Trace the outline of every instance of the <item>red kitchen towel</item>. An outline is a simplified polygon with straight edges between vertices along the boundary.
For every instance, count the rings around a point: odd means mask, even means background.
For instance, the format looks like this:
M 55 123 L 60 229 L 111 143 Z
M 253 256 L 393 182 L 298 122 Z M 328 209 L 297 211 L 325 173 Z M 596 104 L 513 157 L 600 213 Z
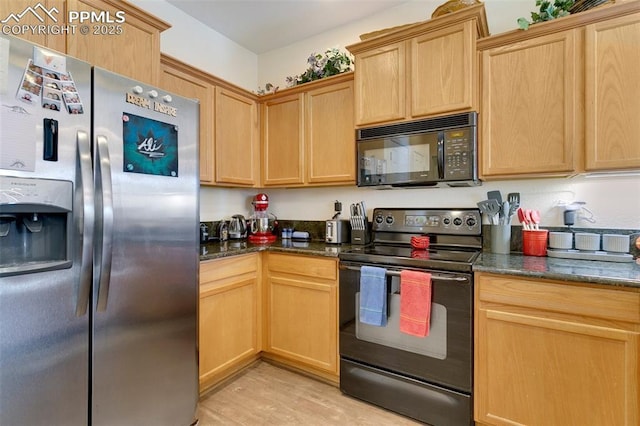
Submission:
M 428 336 L 430 324 L 431 304 L 431 274 L 417 271 L 403 270 L 400 275 L 401 282 L 400 285 L 400 331 L 412 335 L 420 337 Z

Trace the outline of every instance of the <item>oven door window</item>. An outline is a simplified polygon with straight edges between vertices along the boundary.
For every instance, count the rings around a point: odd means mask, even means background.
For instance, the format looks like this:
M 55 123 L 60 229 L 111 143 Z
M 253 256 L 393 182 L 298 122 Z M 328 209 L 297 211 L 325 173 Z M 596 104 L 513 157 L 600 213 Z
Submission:
M 429 336 L 422 338 L 399 332 L 400 328 L 400 293 L 393 293 L 389 295 L 389 313 L 387 325 L 383 327 L 375 326 L 360 322 L 359 315 L 359 293 L 357 293 L 355 310 L 356 316 L 355 324 L 356 328 L 356 339 L 382 345 L 426 356 L 443 360 L 447 358 L 447 311 L 445 306 L 432 302 Z
M 361 264 L 341 262 L 339 291 L 340 325 L 340 353 L 341 357 L 421 380 L 438 384 L 470 393 L 472 386 L 473 340 L 473 325 L 472 321 L 473 291 L 471 274 L 451 273 L 432 271 L 432 293 L 431 326 L 429 335 L 423 338 L 415 337 L 401 332 L 399 326 L 399 310 L 398 277 L 387 276 L 388 308 L 388 318 L 386 327 L 376 327 L 360 323 L 358 318 L 359 306 L 358 300 L 360 275 L 359 268 Z
M 418 135 L 388 137 L 377 139 L 358 141 L 358 155 L 360 167 L 359 180 L 359 185 L 395 184 L 408 183 L 419 181 L 435 181 L 438 177 L 437 152 L 438 133 L 427 133 Z

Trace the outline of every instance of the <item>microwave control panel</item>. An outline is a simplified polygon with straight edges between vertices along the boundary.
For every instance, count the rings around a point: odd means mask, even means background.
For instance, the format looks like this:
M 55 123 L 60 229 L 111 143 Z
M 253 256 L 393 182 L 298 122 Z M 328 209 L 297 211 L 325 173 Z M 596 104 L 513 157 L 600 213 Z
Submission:
M 474 151 L 474 144 L 469 129 L 457 129 L 459 130 L 445 132 L 444 137 L 444 176 L 445 180 L 459 180 L 474 179 L 473 175 Z

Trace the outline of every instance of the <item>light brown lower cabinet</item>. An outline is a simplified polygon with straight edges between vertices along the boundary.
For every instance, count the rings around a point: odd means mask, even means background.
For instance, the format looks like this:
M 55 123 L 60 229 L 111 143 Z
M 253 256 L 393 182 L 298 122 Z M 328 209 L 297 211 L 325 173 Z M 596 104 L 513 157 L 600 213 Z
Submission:
M 264 304 L 265 316 L 265 339 L 263 356 L 313 374 L 335 383 L 339 382 L 338 375 L 338 328 L 337 307 L 338 259 L 268 252 L 263 254 L 264 258 L 265 300 Z
M 258 358 L 261 350 L 261 260 L 259 252 L 240 256 L 234 256 L 200 263 L 199 328 L 199 383 L 201 394 L 210 387 L 245 367 Z
M 640 374 L 638 351 L 640 342 L 640 290 L 628 288 L 574 284 L 484 273 L 477 273 L 475 283 L 475 342 L 474 413 L 475 421 L 484 425 L 526 425 L 530 426 L 601 425 L 635 426 L 640 424 L 639 392 Z

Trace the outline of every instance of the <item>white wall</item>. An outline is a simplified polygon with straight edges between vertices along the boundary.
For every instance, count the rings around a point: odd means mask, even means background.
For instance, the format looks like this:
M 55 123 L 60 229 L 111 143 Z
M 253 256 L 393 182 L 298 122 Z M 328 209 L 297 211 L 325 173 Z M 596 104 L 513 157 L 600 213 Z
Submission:
M 212 30 L 174 6 L 162 0 L 130 0 L 130 2 L 172 25 L 171 28 L 161 33 L 161 51 L 180 60 L 248 90 L 257 90 L 258 63 L 257 55 L 217 32 Z
M 523 207 L 541 210 L 543 226 L 559 226 L 563 224 L 560 202 L 583 201 L 594 214 L 595 224 L 580 219 L 576 226 L 611 228 L 640 229 L 640 176 L 620 177 L 523 180 L 485 183 L 477 188 L 451 188 L 376 190 L 351 187 L 300 189 L 274 189 L 264 190 L 205 188 L 201 190 L 201 220 L 208 221 L 229 217 L 235 213 L 249 214 L 251 196 L 263 191 L 269 194 L 272 212 L 282 219 L 323 220 L 333 215 L 333 201 L 337 199 L 343 203 L 343 212 L 348 216 L 349 203 L 365 200 L 370 218 L 373 207 L 475 207 L 477 202 L 486 198 L 486 191 L 496 189 L 505 193 L 517 191 L 521 193 Z M 162 0 L 131 0 L 135 4 L 172 24 L 172 28 L 162 35 L 162 51 L 208 71 L 248 90 L 254 90 L 268 82 L 284 87 L 284 77 L 304 72 L 306 59 L 311 52 L 323 51 L 330 47 L 341 47 L 358 41 L 360 34 L 394 26 L 428 19 L 432 12 L 443 0 L 411 1 L 388 11 L 371 16 L 355 24 L 347 25 L 318 36 L 296 42 L 290 46 L 257 56 L 214 31 L 206 29 L 198 22 Z M 494 34 L 515 29 L 517 17 L 530 18 L 530 12 L 536 8 L 534 0 L 484 0 L 490 32 Z
M 500 190 L 503 197 L 512 192 L 520 192 L 522 208 L 540 209 L 542 217 L 541 226 L 563 226 L 563 205 L 576 201 L 586 202 L 585 207 L 594 214 L 595 224 L 582 218 L 591 216 L 588 212 L 582 211 L 575 226 L 589 228 L 611 228 L 640 229 L 640 177 L 625 177 L 588 178 L 584 177 L 526 180 L 518 180 L 499 182 L 484 182 L 480 187 L 466 188 L 434 188 L 388 189 L 384 190 L 357 188 L 273 189 L 264 191 L 270 196 L 270 211 L 282 219 L 324 220 L 332 217 L 334 200 L 342 201 L 343 207 L 343 218 L 349 218 L 349 204 L 362 200 L 366 202 L 369 219 L 371 219 L 373 207 L 426 207 L 435 208 L 468 207 L 475 208 L 478 201 L 486 198 L 487 190 Z M 518 223 L 514 217 L 514 224 Z
M 286 88 L 285 77 L 303 73 L 307 67 L 306 61 L 311 53 L 321 53 L 332 47 L 337 47 L 344 51 L 345 46 L 359 42 L 362 34 L 396 26 L 428 20 L 435 9 L 445 2 L 442 0 L 420 0 L 408 2 L 383 12 L 371 16 L 356 23 L 340 27 L 326 33 L 303 40 L 297 41 L 286 47 L 262 54 L 258 59 L 258 79 L 260 87 L 264 87 L 267 81 L 281 88 Z M 530 12 L 535 9 L 535 0 L 484 0 L 490 34 L 499 33 L 517 28 L 516 20 L 520 17 L 530 18 Z M 323 16 L 317 19 L 330 19 Z

